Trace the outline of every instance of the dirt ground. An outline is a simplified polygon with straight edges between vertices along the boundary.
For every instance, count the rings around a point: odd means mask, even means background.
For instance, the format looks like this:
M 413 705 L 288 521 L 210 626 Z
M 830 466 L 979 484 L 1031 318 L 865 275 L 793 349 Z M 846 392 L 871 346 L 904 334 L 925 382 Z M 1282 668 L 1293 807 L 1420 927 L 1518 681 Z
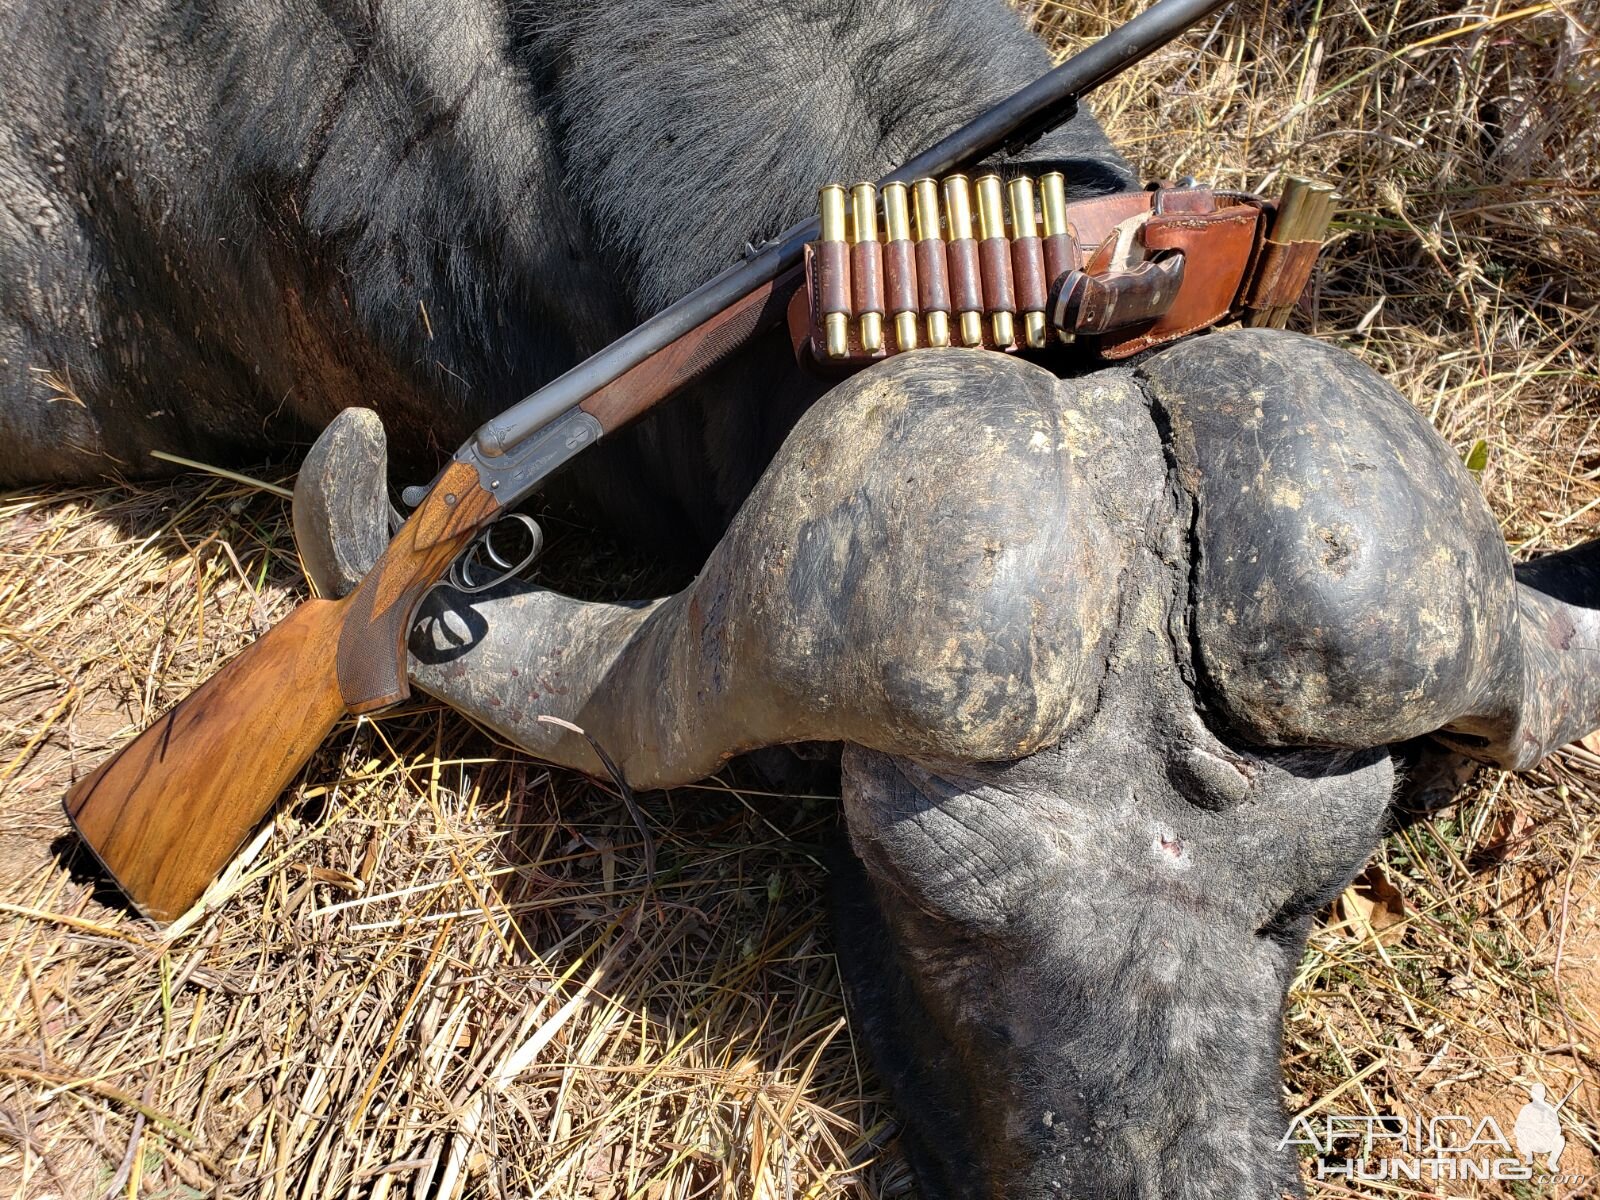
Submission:
M 0 1197 L 52 1197 L 895 1197 L 915 1194 L 897 1151 L 895 1121 L 847 1023 L 826 920 L 823 848 L 834 830 L 836 796 L 769 796 L 738 768 L 703 784 L 640 800 L 659 847 L 656 883 L 644 888 L 642 841 L 612 788 L 528 760 L 436 704 L 341 725 L 202 907 L 163 932 L 129 914 L 75 849 L 58 806 L 63 789 L 305 596 L 283 499 L 268 489 L 194 474 L 170 482 L 0 496 Z M 1475 467 L 1514 554 L 1525 558 L 1600 534 L 1600 236 L 1593 6 L 1561 5 L 1310 3 L 1240 6 L 1096 98 L 1100 116 L 1148 176 L 1192 174 L 1275 194 L 1286 170 L 1333 180 L 1343 196 L 1323 268 L 1294 325 L 1356 352 L 1384 372 Z M 1514 1183 L 1314 1180 L 1313 1197 L 1584 1196 L 1600 1189 L 1600 748 L 1568 747 L 1520 776 L 1486 770 L 1395 830 L 1362 882 L 1326 915 L 1300 968 L 1285 1026 L 1286 1109 L 1297 1117 L 1491 1118 L 1508 1139 L 1535 1082 L 1561 1103 L 1561 1170 Z M 548 570 L 651 594 L 652 566 L 619 552 L 584 553 L 572 525 L 556 519 Z M 1042 34 L 1064 50 L 1126 18 L 1136 5 L 1023 3 Z

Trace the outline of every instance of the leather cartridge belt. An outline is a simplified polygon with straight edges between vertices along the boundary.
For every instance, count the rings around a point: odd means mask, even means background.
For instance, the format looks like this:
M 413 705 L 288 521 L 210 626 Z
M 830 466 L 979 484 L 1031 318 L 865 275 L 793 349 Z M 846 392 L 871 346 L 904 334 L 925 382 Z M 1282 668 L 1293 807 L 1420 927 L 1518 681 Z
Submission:
M 872 184 L 822 189 L 822 236 L 804 250 L 804 284 L 789 307 L 789 323 L 797 354 L 815 368 L 849 370 L 904 350 L 942 344 L 1021 353 L 1066 348 L 1085 357 L 1116 361 L 1230 319 L 1279 324 L 1298 300 L 1314 267 L 1326 222 L 1276 240 L 1275 204 L 1253 195 L 1185 183 L 1067 202 L 1059 173 L 1038 178 L 983 176 L 973 185 L 963 176 L 884 186 L 880 197 Z

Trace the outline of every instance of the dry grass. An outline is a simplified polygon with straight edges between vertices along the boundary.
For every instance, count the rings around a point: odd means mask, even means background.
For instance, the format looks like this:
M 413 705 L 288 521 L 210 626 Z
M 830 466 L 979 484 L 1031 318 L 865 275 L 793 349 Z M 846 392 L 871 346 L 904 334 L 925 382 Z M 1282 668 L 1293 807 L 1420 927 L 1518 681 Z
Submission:
M 513 754 L 437 706 L 341 727 L 205 910 L 162 935 L 123 913 L 70 854 L 58 806 L 63 787 L 287 609 L 303 592 L 282 500 L 241 483 L 191 478 L 166 486 L 13 496 L 0 509 L 0 1193 L 9 1196 L 898 1196 L 912 1191 L 893 1149 L 893 1121 L 846 1025 L 825 921 L 818 850 L 835 821 L 831 801 L 769 798 L 731 778 L 644 800 L 661 849 L 655 886 L 643 887 L 640 838 L 608 789 Z M 1327 266 L 1301 323 L 1380 367 L 1460 449 L 1487 444 L 1483 484 L 1511 544 L 1528 553 L 1595 536 L 1600 493 L 1596 351 L 1600 297 L 1595 11 L 1567 5 L 1245 5 L 1099 98 L 1102 117 L 1150 173 L 1188 173 L 1273 191 L 1279 170 L 1321 173 L 1345 196 Z M 1575 747 L 1522 777 L 1483 772 L 1456 803 L 1390 838 L 1379 862 L 1406 900 L 1406 919 L 1374 936 L 1355 902 L 1331 915 L 1302 964 L 1287 1027 L 1288 1104 L 1297 1110 L 1512 1115 L 1535 1078 L 1567 1101 L 1568 1170 L 1594 1176 L 1600 1116 L 1600 758 Z M 1135 6 L 1037 3 L 1031 15 L 1063 47 L 1104 30 Z M 1415 1184 L 1323 1186 L 1324 1195 L 1435 1195 Z M 1451 1195 L 1495 1195 L 1485 1184 L 1457 1183 Z M 606 568 L 648 588 L 647 570 Z M 1586 1194 L 1544 1183 L 1526 1195 Z

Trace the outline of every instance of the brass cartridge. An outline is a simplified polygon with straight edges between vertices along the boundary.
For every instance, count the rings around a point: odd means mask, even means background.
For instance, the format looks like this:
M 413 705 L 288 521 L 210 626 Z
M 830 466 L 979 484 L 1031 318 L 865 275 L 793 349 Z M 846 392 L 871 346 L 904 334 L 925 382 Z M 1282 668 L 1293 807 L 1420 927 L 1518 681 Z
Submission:
M 943 182 L 946 221 L 949 229 L 949 240 L 954 241 L 974 237 L 974 232 L 970 183 L 966 176 L 957 174 L 946 178 Z
M 1279 221 L 1275 223 L 1270 235 L 1275 242 L 1323 242 L 1329 226 L 1336 197 L 1332 186 L 1296 177 L 1286 180 L 1279 210 Z M 1288 304 L 1272 309 L 1268 323 L 1281 329 L 1293 313 L 1295 304 Z M 1279 234 L 1279 224 L 1285 232 Z
M 997 238 L 1003 244 L 1006 234 L 1002 180 L 997 174 L 986 174 L 976 181 L 980 241 L 987 243 Z M 1015 340 L 1013 313 L 1002 309 L 991 313 L 991 328 L 994 341 L 999 346 L 1010 346 Z M 1008 253 L 1005 265 L 1005 286 L 997 286 L 995 290 L 1010 293 L 1010 267 Z M 985 280 L 986 291 L 991 285 L 990 280 Z M 1001 302 L 1012 302 L 1003 298 Z
M 1066 212 L 1065 180 L 1062 172 L 1049 172 L 1042 176 L 1039 182 L 1043 222 L 1043 231 L 1045 238 L 1068 233 Z
M 1285 180 L 1268 236 L 1272 241 L 1287 244 L 1305 240 L 1307 231 L 1314 222 L 1317 203 L 1312 184 L 1304 178 L 1289 176 Z M 1283 328 L 1293 307 L 1280 305 L 1262 309 L 1250 314 L 1246 322 L 1249 326 Z
M 847 242 L 846 195 L 844 187 L 832 183 L 819 190 L 820 215 L 820 242 L 824 244 L 824 254 L 830 254 L 831 265 L 840 266 L 847 260 L 847 252 L 842 249 Z M 824 310 L 825 349 L 828 358 L 844 358 L 848 353 L 848 311 Z M 831 242 L 842 248 L 837 251 L 829 251 L 826 247 Z M 842 294 L 848 297 L 848 280 L 843 282 Z
M 1321 242 L 1325 240 L 1333 215 L 1339 197 L 1332 186 L 1327 184 L 1313 184 L 1312 190 L 1318 203 L 1314 222 L 1310 223 L 1306 233 L 1307 239 Z
M 1073 252 L 1069 246 L 1070 228 L 1067 216 L 1065 177 L 1061 172 L 1050 172 L 1040 176 L 1039 185 L 1045 246 L 1046 286 L 1051 288 L 1063 272 L 1069 269 L 1073 259 L 1067 256 Z M 1073 342 L 1074 335 L 1064 331 L 1057 332 L 1063 342 Z
M 948 276 L 941 222 L 938 184 L 933 178 L 920 178 L 913 183 L 917 238 L 918 242 L 919 293 L 926 316 L 929 345 L 936 347 L 948 347 L 950 343 Z
M 1006 233 L 1001 176 L 987 173 L 976 181 L 979 236 L 980 240 L 994 238 L 1004 238 Z
M 1311 209 L 1302 232 L 1303 240 L 1316 242 L 1319 248 L 1326 239 L 1338 198 L 1332 185 L 1312 182 L 1309 186 Z M 1280 324 L 1285 324 L 1293 309 L 1292 305 L 1285 309 Z
M 971 302 L 973 285 L 981 286 L 975 277 L 977 264 L 975 252 L 970 181 L 965 176 L 957 174 L 946 178 L 943 182 L 946 216 L 952 260 L 952 285 L 958 298 L 957 310 L 962 342 L 969 347 L 982 345 L 981 309 Z M 968 243 L 964 255 L 958 248 L 961 243 Z M 960 302 L 965 290 L 966 305 Z
M 1310 214 L 1310 182 L 1300 177 L 1288 177 L 1285 181 L 1271 233 L 1273 240 L 1288 243 L 1299 240 L 1301 230 L 1307 225 Z
M 918 342 L 915 281 L 912 277 L 915 268 L 910 265 L 911 231 L 908 189 L 904 183 L 892 182 L 882 188 L 886 248 L 890 251 L 886 262 L 889 305 L 893 311 L 897 343 L 901 351 L 916 349 Z M 895 275 L 902 251 L 905 259 L 903 279 Z
M 1017 176 L 1008 183 L 1008 190 L 1013 238 L 1038 237 L 1039 224 L 1034 181 L 1027 176 Z
M 883 347 L 881 257 L 878 241 L 877 214 L 877 192 L 874 184 L 863 182 L 851 188 L 852 229 L 855 247 L 871 247 L 871 254 L 852 251 L 852 278 L 857 300 L 859 338 L 866 353 L 878 353 Z
M 1049 285 L 1044 278 L 1042 251 L 1038 238 L 1038 219 L 1034 182 L 1027 176 L 1018 176 L 1010 181 L 1008 187 L 1019 302 L 1023 307 L 1024 335 L 1026 343 L 1030 348 L 1039 349 L 1045 347 L 1047 326 L 1043 309 L 1026 303 L 1024 297 L 1036 290 L 1042 303 L 1044 289 Z M 1036 275 L 1023 280 L 1024 261 Z

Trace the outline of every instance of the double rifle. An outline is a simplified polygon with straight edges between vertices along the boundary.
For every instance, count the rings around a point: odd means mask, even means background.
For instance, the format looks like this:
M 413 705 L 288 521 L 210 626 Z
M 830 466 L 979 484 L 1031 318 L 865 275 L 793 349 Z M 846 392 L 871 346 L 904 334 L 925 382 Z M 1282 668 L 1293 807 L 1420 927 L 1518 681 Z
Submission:
M 407 699 L 407 637 L 420 601 L 489 528 L 567 460 L 644 413 L 784 319 L 792 298 L 804 289 L 821 359 L 870 359 L 886 351 L 867 319 L 869 345 L 841 334 L 840 318 L 858 298 L 871 318 L 875 279 L 857 270 L 854 294 L 839 276 L 837 211 L 829 211 L 826 232 L 814 220 L 788 229 L 616 341 L 483 425 L 426 489 L 408 489 L 404 497 L 413 510 L 369 574 L 342 600 L 309 599 L 70 791 L 64 805 L 83 840 L 141 913 L 165 921 L 185 912 L 229 859 L 344 715 L 374 713 Z M 949 175 L 999 152 L 1017 151 L 1074 116 L 1079 98 L 1223 6 L 1226 0 L 1158 0 L 1150 8 L 877 182 L 902 197 L 905 185 Z M 981 248 L 991 268 L 1000 262 L 960 227 L 962 213 L 946 211 L 951 233 L 945 312 L 956 302 L 958 321 L 984 304 L 983 287 L 993 273 L 970 269 Z M 1126 296 L 1096 297 L 1097 277 L 1093 269 L 1072 271 L 1079 292 L 1057 297 L 1069 326 L 1088 331 Z M 1023 340 L 1038 342 L 1039 282 L 1029 273 Z M 895 316 L 902 350 L 910 339 L 903 277 L 889 272 L 887 291 L 901 297 Z M 1170 302 L 1170 277 L 1132 286 L 1132 303 Z M 862 236 L 863 213 L 850 254 L 870 268 L 882 252 Z M 1020 245 L 1031 264 L 1033 230 L 1016 223 L 1006 253 Z M 904 259 L 893 243 L 908 241 L 898 212 L 891 212 L 890 259 Z M 924 316 L 936 334 L 944 325 L 935 309 Z M 1137 194 L 1136 207 L 1150 211 L 1149 196 Z M 966 316 L 966 341 L 980 342 Z M 808 337 L 801 320 L 796 343 Z

